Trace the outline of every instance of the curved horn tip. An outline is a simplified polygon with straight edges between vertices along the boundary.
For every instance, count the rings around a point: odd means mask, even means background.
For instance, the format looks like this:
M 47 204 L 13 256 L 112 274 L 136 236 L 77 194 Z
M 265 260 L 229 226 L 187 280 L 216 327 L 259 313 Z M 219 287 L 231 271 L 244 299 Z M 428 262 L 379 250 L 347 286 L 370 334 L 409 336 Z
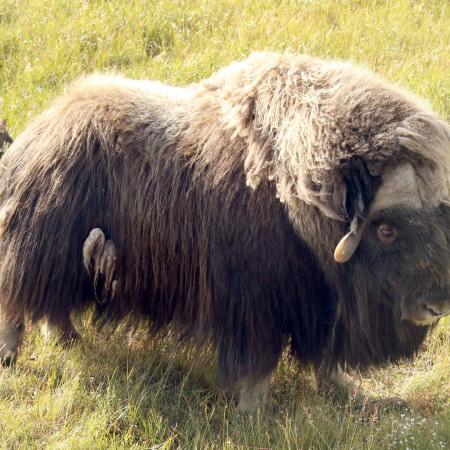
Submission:
M 339 263 L 344 263 L 348 261 L 352 256 L 356 250 L 358 246 L 360 240 L 356 234 L 354 229 L 347 234 L 343 237 L 336 247 L 334 254 L 334 259 Z

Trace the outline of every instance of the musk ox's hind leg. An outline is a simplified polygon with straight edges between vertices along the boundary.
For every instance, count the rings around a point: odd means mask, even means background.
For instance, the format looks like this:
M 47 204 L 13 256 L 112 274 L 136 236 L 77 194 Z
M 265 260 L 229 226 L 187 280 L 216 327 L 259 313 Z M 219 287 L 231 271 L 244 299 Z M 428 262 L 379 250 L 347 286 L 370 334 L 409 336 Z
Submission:
M 117 285 L 117 280 L 115 279 L 116 263 L 116 248 L 114 244 L 111 240 L 106 240 L 103 231 L 98 228 L 93 228 L 90 232 L 83 245 L 83 258 L 84 266 L 93 279 L 96 298 L 102 304 L 106 303 L 114 297 Z
M 20 314 L 18 318 L 12 319 L 5 314 L 0 314 L 1 319 L 0 322 L 0 361 L 3 366 L 8 366 L 15 361 L 19 347 L 23 341 L 24 329 L 24 319 L 23 314 Z
M 94 228 L 90 232 L 83 245 L 82 251 L 83 257 L 83 263 L 85 268 L 93 279 L 94 289 L 97 301 L 101 303 L 105 303 L 114 296 L 115 289 L 117 282 L 114 278 L 115 272 L 116 249 L 112 241 L 106 240 L 103 231 L 98 228 Z M 71 346 L 80 340 L 80 335 L 74 326 L 69 315 L 62 319 L 60 318 L 56 321 L 49 318 L 45 318 L 41 321 L 40 328 L 41 333 L 46 340 L 57 339 L 60 343 Z
M 63 320 L 61 319 L 56 322 L 48 318 L 43 319 L 40 324 L 40 330 L 41 334 L 47 342 L 53 339 L 57 339 L 60 344 L 71 346 L 80 340 L 80 335 L 74 326 L 71 320 L 70 316 L 66 316 Z

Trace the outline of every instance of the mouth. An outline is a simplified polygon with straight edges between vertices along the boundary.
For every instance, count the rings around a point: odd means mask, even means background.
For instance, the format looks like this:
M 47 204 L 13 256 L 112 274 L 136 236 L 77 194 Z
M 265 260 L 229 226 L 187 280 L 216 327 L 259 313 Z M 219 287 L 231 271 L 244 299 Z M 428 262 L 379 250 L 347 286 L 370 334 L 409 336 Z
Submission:
M 431 325 L 436 322 L 440 319 L 450 314 L 450 301 L 444 301 L 435 304 L 421 303 L 411 310 L 402 316 L 402 320 L 408 320 L 418 325 L 426 326 L 427 325 Z

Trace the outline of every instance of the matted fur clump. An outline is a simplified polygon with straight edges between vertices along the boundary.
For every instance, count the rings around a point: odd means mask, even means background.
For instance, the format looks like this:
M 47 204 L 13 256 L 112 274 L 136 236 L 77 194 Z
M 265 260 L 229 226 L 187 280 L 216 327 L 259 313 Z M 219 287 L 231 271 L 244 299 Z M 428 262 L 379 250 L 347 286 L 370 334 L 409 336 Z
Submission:
M 318 388 L 346 382 L 341 365 L 364 368 L 415 354 L 431 325 L 450 312 L 450 242 L 449 173 L 450 133 L 448 125 L 431 112 L 426 104 L 369 72 L 346 63 L 319 60 L 310 57 L 262 53 L 232 65 L 199 84 L 177 89 L 159 83 L 96 75 L 79 80 L 29 125 L 5 154 L 0 171 L 0 306 L 3 320 L 0 332 L 0 355 L 6 364 L 14 359 L 21 341 L 25 313 L 62 333 L 67 340 L 76 336 L 69 314 L 94 304 L 101 319 L 116 323 L 128 316 L 147 321 L 153 331 L 166 326 L 201 345 L 207 342 L 217 350 L 219 381 L 225 386 L 241 386 L 241 410 L 257 407 L 266 392 L 269 378 L 286 344 L 303 364 L 313 364 Z

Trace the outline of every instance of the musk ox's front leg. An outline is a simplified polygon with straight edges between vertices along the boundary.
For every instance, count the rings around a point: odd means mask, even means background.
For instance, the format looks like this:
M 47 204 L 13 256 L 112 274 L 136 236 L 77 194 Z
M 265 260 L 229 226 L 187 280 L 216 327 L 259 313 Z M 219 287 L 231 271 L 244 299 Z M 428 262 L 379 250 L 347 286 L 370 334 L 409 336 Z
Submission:
M 322 393 L 327 393 L 338 390 L 343 390 L 349 393 L 354 393 L 359 390 L 353 381 L 352 377 L 342 369 L 339 363 L 336 363 L 331 365 L 325 364 L 313 368 L 313 377 L 312 384 L 314 391 Z
M 20 314 L 18 318 L 13 319 L 9 318 L 7 314 L 2 314 L 0 324 L 0 360 L 2 365 L 8 366 L 14 362 L 17 356 L 18 349 L 23 340 L 24 330 L 24 319 L 23 314 Z
M 223 343 L 222 347 L 219 352 L 219 383 L 223 386 L 232 386 L 232 390 L 239 393 L 237 409 L 240 413 L 250 413 L 256 411 L 265 405 L 268 393 L 271 375 L 276 366 L 281 355 L 282 345 L 278 335 L 266 335 L 270 339 L 266 342 L 262 337 L 259 341 L 256 333 L 249 333 L 256 339 L 249 343 L 246 339 L 232 339 L 231 341 L 234 345 Z M 242 336 L 250 336 L 244 332 L 237 335 Z
M 244 414 L 253 412 L 264 406 L 267 398 L 271 376 L 271 373 L 259 380 L 248 379 L 242 382 L 240 392 L 237 408 L 239 412 Z

